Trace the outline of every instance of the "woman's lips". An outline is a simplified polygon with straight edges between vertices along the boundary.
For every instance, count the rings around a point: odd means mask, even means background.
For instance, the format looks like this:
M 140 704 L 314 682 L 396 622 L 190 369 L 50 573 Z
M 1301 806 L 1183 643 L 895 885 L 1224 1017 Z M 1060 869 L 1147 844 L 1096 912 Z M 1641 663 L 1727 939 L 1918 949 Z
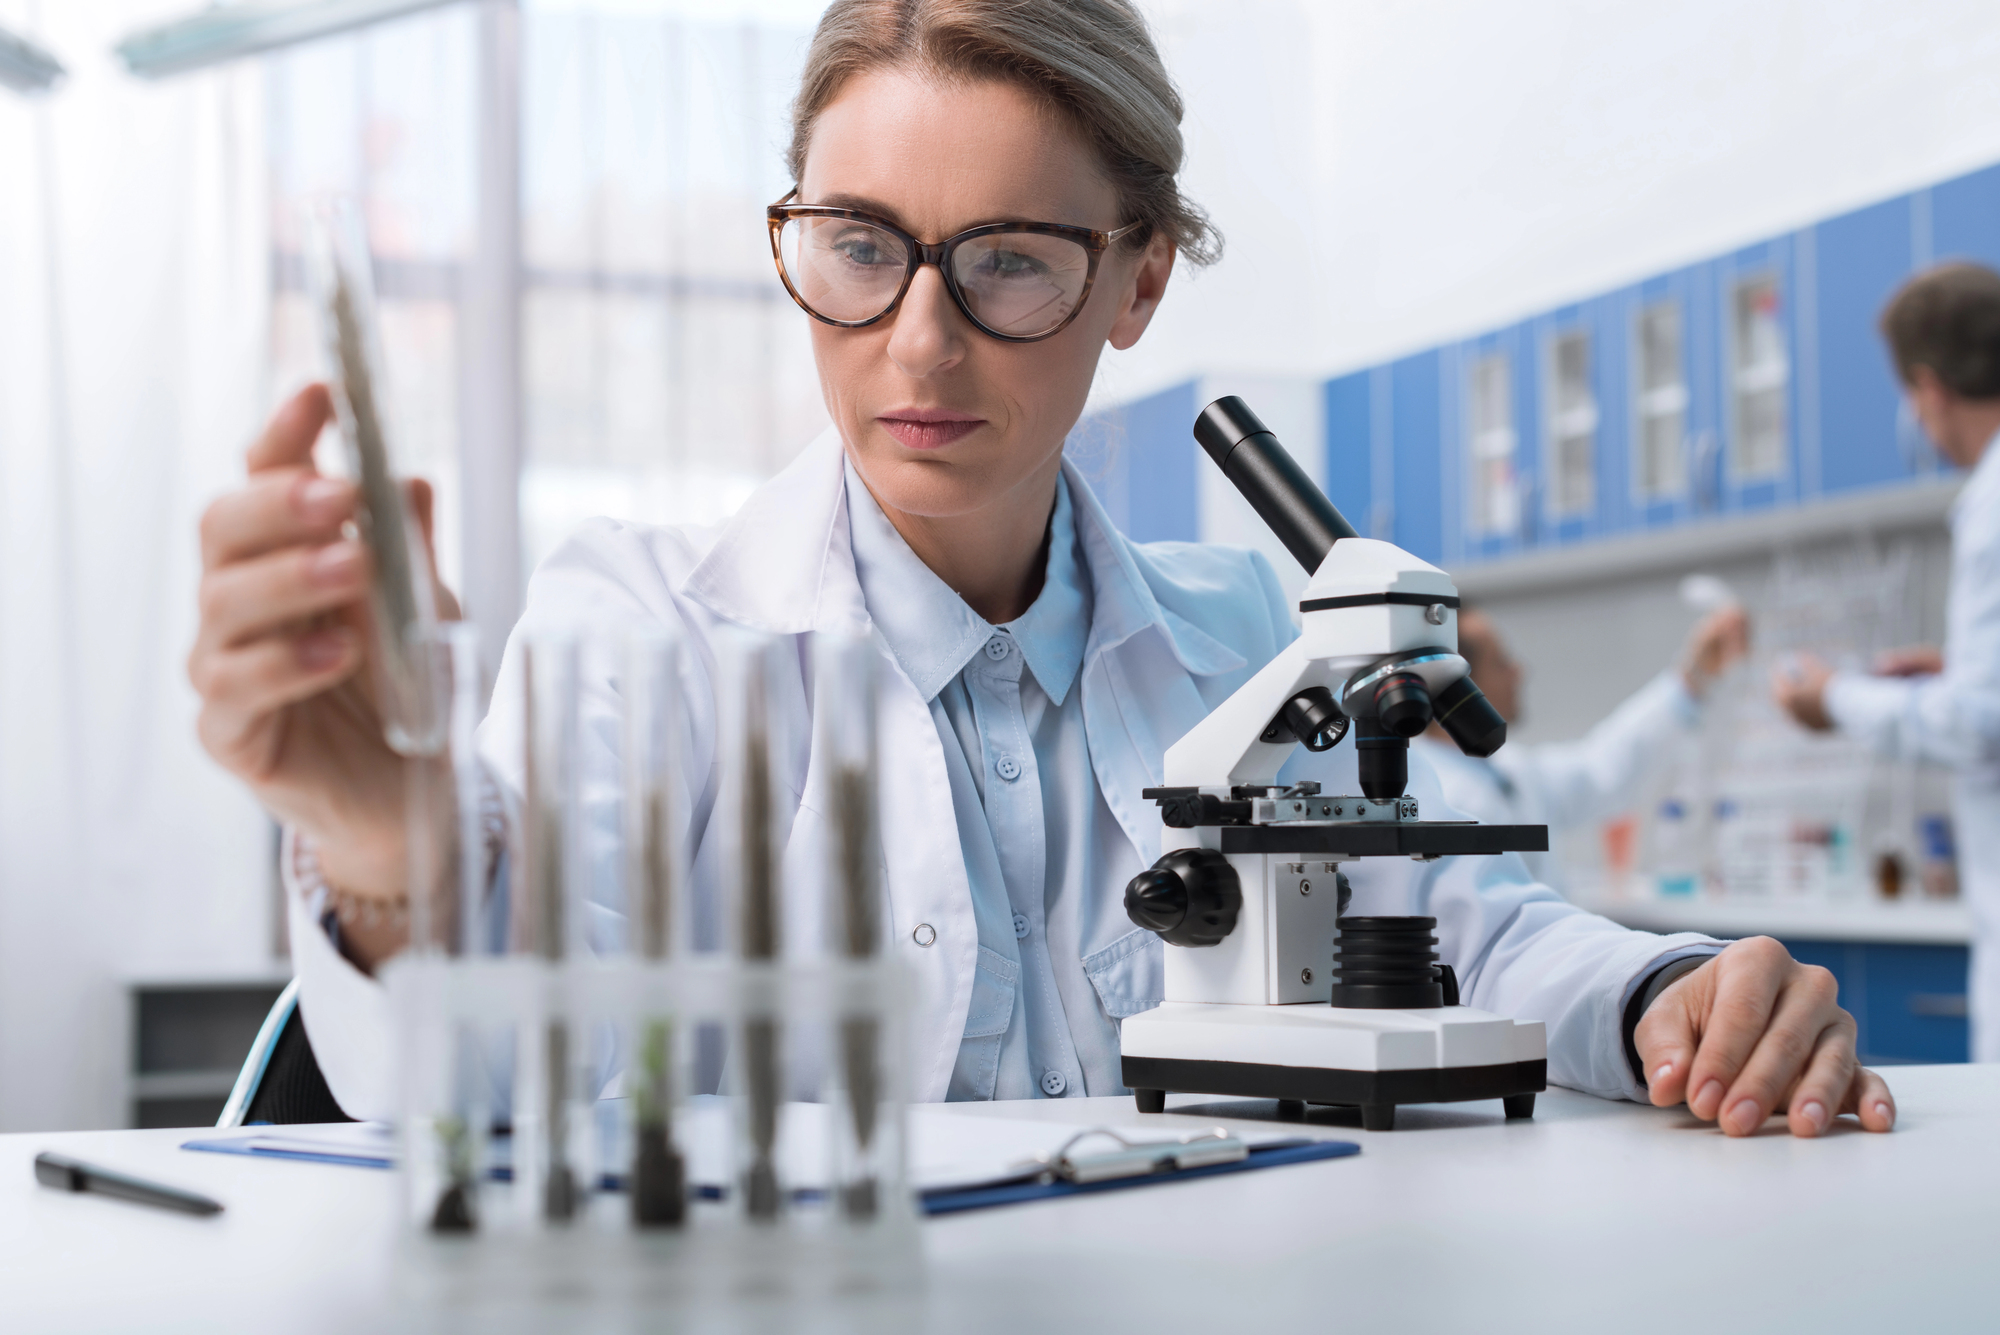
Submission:
M 876 420 L 906 448 L 922 450 L 937 449 L 955 442 L 986 423 L 984 419 L 948 414 L 924 412 L 912 412 L 881 416 Z

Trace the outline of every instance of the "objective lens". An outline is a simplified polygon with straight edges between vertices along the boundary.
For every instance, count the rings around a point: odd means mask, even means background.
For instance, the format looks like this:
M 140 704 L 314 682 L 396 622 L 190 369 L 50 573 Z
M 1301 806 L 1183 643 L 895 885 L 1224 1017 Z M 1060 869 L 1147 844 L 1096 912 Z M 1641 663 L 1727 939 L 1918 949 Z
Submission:
M 1387 678 L 1375 689 L 1375 712 L 1385 730 L 1401 738 L 1415 737 L 1427 727 L 1432 717 L 1432 700 L 1422 678 L 1410 673 L 1397 673 Z

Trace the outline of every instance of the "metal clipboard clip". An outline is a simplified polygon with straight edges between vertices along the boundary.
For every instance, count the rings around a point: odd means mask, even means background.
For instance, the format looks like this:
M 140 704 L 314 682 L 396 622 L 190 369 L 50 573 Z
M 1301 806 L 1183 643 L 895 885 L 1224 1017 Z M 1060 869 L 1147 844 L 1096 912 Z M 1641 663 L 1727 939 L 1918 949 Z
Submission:
M 1240 1161 L 1248 1156 L 1248 1147 L 1243 1141 L 1220 1127 L 1175 1141 L 1133 1142 L 1110 1128 L 1095 1128 L 1078 1132 L 1052 1153 L 1035 1156 L 1016 1165 L 1023 1172 L 1038 1172 L 1044 1180 L 1059 1180 L 1080 1184 L 1160 1173 Z M 1093 1137 L 1108 1137 L 1122 1148 L 1080 1155 L 1073 1152 L 1075 1145 Z

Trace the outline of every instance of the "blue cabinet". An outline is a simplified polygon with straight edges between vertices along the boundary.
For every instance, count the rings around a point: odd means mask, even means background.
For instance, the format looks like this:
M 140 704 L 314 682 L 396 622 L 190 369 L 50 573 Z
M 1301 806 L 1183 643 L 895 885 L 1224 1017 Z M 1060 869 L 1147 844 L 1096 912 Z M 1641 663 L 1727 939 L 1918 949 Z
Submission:
M 1793 941 L 1785 943 L 1796 960 L 1828 968 L 1839 982 L 1840 1003 L 1856 1017 L 1859 1050 L 1864 1062 L 1881 1064 L 1963 1062 L 1969 1060 L 1969 1026 L 1965 1015 L 1970 954 L 1965 947 L 1864 942 Z

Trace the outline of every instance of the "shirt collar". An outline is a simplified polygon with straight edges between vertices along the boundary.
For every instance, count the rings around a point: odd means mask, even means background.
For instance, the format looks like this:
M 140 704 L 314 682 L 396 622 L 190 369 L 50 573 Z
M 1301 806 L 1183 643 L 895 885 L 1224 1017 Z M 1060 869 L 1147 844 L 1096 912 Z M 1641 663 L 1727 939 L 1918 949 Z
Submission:
M 1006 627 L 1020 649 L 1026 664 L 1049 699 L 1060 707 L 1079 672 L 1092 620 L 1092 597 L 1081 575 L 1074 512 L 1066 479 L 1058 478 L 1056 504 L 1050 523 L 1047 565 L 1042 590 L 1027 612 Z
M 844 475 L 855 566 L 870 616 L 902 669 L 926 701 L 934 699 L 996 632 L 997 628 L 981 617 L 915 555 L 848 463 Z M 1006 627 L 1045 694 L 1059 706 L 1077 677 L 1090 627 L 1091 601 L 1082 584 L 1073 509 L 1066 478 L 1058 485 L 1043 589 L 1027 612 Z

